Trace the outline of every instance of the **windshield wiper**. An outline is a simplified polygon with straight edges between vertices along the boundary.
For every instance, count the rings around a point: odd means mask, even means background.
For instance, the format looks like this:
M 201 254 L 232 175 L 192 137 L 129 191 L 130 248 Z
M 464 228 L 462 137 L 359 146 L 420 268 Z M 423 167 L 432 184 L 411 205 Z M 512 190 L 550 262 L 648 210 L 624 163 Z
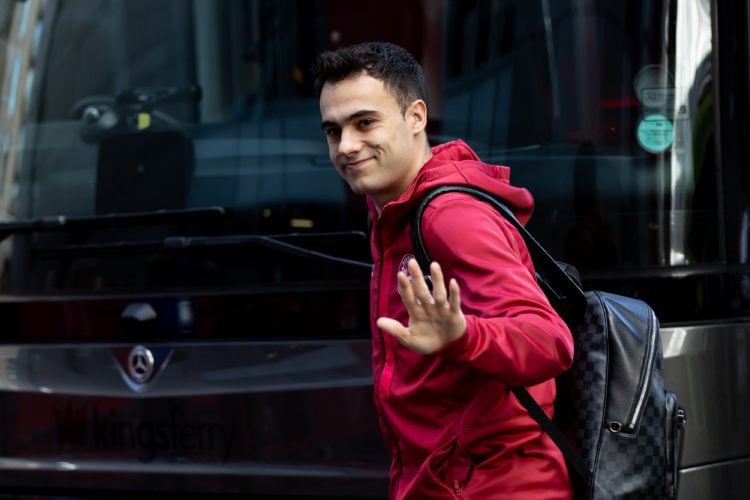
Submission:
M 167 210 L 158 210 L 145 212 L 113 213 L 94 216 L 66 216 L 62 215 L 42 217 L 37 219 L 12 221 L 0 223 L 0 241 L 14 234 L 58 231 L 67 232 L 72 232 L 77 230 L 140 224 L 141 225 L 160 224 L 204 217 L 213 217 L 222 218 L 228 213 L 224 207 L 205 207 L 203 208 Z
M 337 240 L 346 241 L 365 241 L 367 236 L 362 231 L 345 231 L 343 232 L 311 233 L 292 233 L 272 235 L 242 234 L 219 236 L 172 236 L 157 240 L 123 241 L 95 244 L 76 244 L 57 247 L 35 248 L 31 250 L 39 257 L 76 257 L 118 255 L 137 253 L 175 252 L 246 245 L 265 247 L 290 255 L 317 262 L 321 262 L 369 274 L 373 265 L 368 262 L 340 257 L 292 243 L 295 240 L 332 242 Z

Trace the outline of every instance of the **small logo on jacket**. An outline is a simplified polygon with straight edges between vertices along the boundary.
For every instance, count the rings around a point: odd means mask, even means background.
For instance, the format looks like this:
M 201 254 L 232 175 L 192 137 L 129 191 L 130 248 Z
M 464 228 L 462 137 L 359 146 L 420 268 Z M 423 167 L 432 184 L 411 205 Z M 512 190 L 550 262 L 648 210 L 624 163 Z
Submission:
M 397 272 L 402 272 L 406 275 L 410 282 L 413 282 L 412 277 L 410 272 L 408 268 L 408 262 L 413 259 L 415 259 L 415 256 L 411 254 L 406 254 L 402 259 L 398 267 Z M 398 290 L 398 285 L 397 288 Z

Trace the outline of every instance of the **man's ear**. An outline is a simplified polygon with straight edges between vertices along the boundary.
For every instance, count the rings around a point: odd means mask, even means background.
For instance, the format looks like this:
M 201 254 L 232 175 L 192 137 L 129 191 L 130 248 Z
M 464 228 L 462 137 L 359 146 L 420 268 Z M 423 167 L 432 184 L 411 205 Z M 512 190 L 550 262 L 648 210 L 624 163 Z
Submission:
M 405 115 L 405 117 L 412 128 L 413 134 L 419 134 L 426 128 L 427 122 L 427 108 L 426 104 L 423 100 L 419 99 L 411 103 L 407 109 Z

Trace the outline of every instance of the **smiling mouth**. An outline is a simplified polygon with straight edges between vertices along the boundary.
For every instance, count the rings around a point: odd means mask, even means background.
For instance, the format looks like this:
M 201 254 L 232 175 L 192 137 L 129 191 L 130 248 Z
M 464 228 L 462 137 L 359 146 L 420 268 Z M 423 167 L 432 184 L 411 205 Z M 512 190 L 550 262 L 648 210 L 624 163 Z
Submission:
M 359 159 L 355 161 L 348 161 L 344 163 L 343 162 L 343 167 L 348 170 L 355 170 L 359 168 L 371 158 L 362 158 L 364 159 Z

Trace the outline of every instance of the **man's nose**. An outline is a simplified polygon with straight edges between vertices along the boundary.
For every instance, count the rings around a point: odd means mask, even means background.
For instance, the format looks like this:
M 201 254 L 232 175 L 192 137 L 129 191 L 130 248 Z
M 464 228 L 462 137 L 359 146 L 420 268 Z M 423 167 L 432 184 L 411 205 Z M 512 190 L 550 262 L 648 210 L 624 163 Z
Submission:
M 359 151 L 361 145 L 361 141 L 359 135 L 356 131 L 348 130 L 342 130 L 340 139 L 339 144 L 339 153 L 344 155 L 349 156 Z

